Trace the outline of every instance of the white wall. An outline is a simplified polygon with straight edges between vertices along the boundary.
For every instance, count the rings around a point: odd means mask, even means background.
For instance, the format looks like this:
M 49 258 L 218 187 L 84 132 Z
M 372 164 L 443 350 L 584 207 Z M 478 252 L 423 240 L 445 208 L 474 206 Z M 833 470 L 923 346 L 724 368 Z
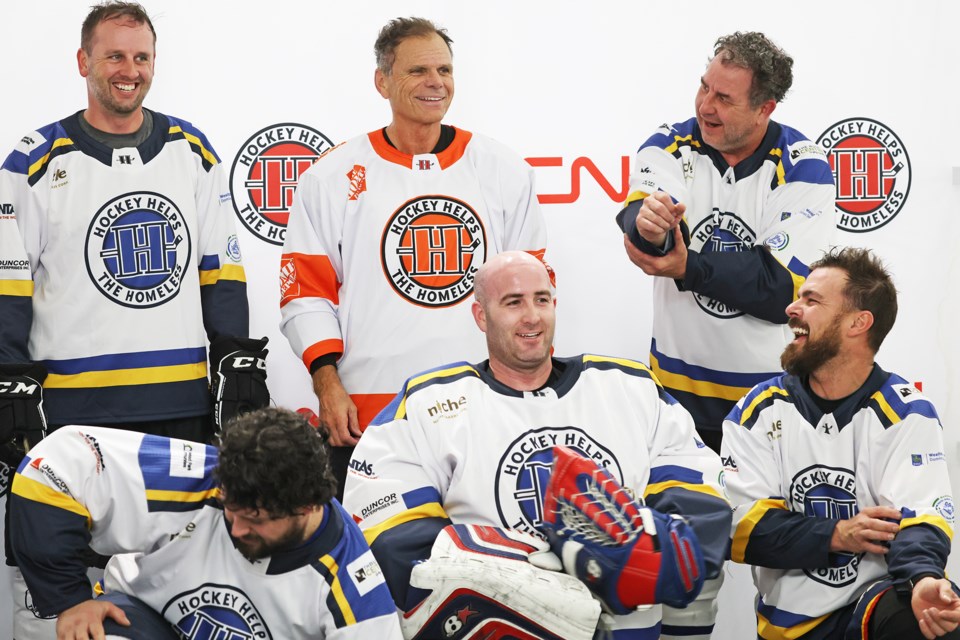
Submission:
M 953 462 L 960 458 L 957 424 L 960 420 L 960 339 L 953 325 L 960 314 L 960 264 L 955 254 L 960 223 L 960 163 L 950 152 L 960 146 L 956 113 L 960 90 L 952 75 L 960 59 L 954 27 L 960 20 L 960 5 L 946 0 L 905 4 L 888 0 L 822 1 L 779 6 L 753 0 L 718 5 L 699 0 L 677 3 L 664 0 L 598 2 L 490 0 L 475 4 L 405 0 L 346 3 L 155 0 L 147 4 L 159 33 L 156 79 L 147 106 L 188 119 L 205 131 L 228 168 L 243 142 L 255 132 L 274 123 L 297 122 L 321 131 L 335 143 L 387 123 L 389 106 L 374 92 L 372 44 L 379 26 L 397 15 L 424 15 L 449 28 L 454 42 L 457 96 L 447 121 L 494 136 L 526 157 L 559 157 L 563 166 L 537 169 L 540 194 L 571 194 L 570 168 L 576 158 L 589 158 L 618 192 L 621 188 L 621 164 L 660 123 L 689 118 L 699 77 L 717 36 L 736 30 L 763 30 L 795 57 L 795 85 L 774 116 L 814 138 L 837 121 L 860 116 L 883 122 L 902 139 L 911 161 L 912 182 L 904 209 L 889 224 L 867 234 L 842 234 L 842 243 L 873 247 L 890 264 L 901 293 L 899 322 L 878 357 L 883 366 L 921 383 L 940 411 Z M 557 353 L 599 352 L 646 359 L 650 327 L 650 281 L 627 262 L 613 218 L 619 206 L 584 171 L 578 200 L 544 206 L 551 236 L 548 257 L 560 276 Z M 85 106 L 85 87 L 76 70 L 75 55 L 87 3 L 69 0 L 5 4 L 0 13 L 0 75 L 4 116 L 0 122 L 0 149 L 11 148 L 24 133 Z M 306 373 L 278 331 L 276 268 L 280 250 L 240 229 L 254 311 L 253 334 L 271 336 L 270 379 L 276 402 L 289 407 L 316 407 Z M 717 638 L 748 637 L 753 621 L 725 613 Z M 8 601 L 0 592 L 0 622 Z M 748 596 L 724 594 L 742 605 Z

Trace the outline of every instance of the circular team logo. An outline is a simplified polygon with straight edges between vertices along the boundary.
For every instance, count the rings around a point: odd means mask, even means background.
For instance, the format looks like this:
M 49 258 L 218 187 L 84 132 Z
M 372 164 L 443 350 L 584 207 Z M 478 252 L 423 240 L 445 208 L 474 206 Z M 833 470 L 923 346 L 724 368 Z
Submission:
M 554 446 L 567 446 L 610 472 L 619 483 L 623 484 L 623 473 L 618 461 L 612 452 L 581 429 L 574 427 L 545 427 L 528 431 L 514 440 L 508 447 L 501 458 L 497 467 L 495 493 L 498 512 L 502 523 L 505 527 L 522 531 L 543 538 L 539 528 L 543 521 L 543 498 L 551 472 Z
M 154 307 L 167 302 L 178 294 L 189 264 L 191 252 L 191 242 L 187 223 L 176 204 L 161 194 L 152 192 L 132 192 L 117 197 L 107 203 L 95 214 L 87 233 L 85 252 L 86 267 L 91 280 L 104 296 L 120 305 L 137 308 Z
M 459 303 L 472 293 L 475 274 L 485 261 L 487 246 L 484 227 L 477 213 L 465 202 L 445 196 L 422 196 L 404 203 L 389 219 L 384 229 L 381 244 L 381 260 L 384 273 L 393 288 L 401 297 L 414 304 L 427 307 L 447 307 Z
M 813 465 L 801 471 L 795 475 L 789 489 L 792 510 L 801 512 L 810 517 L 841 519 L 853 518 L 858 512 L 856 493 L 856 477 L 850 470 L 819 465 Z M 831 565 L 827 567 L 803 570 L 806 575 L 817 582 L 830 586 L 837 587 L 848 585 L 856 580 L 862 554 L 838 553 L 830 553 Z
M 691 232 L 691 246 L 702 253 L 713 252 L 737 252 L 751 250 L 756 240 L 756 233 L 736 214 L 714 211 L 714 216 L 703 219 Z M 720 318 L 734 318 L 744 315 L 742 311 L 717 300 L 698 293 L 692 293 L 698 306 L 709 315 Z
M 297 123 L 273 124 L 257 132 L 246 141 L 236 156 L 231 169 L 230 188 L 235 210 L 240 220 L 249 231 L 266 242 L 277 245 L 283 245 L 291 204 L 300 176 L 324 153 L 333 147 L 332 141 L 319 131 Z
M 198 588 L 175 597 L 163 608 L 161 615 L 168 620 L 177 620 L 175 626 L 183 638 L 191 640 L 205 640 L 215 638 L 228 638 L 232 640 L 272 639 L 272 635 L 255 606 L 243 592 L 231 586 L 215 584 L 204 584 Z
M 838 209 L 838 228 L 855 233 L 872 231 L 890 222 L 901 210 L 909 193 L 911 174 L 909 157 L 901 140 L 889 127 L 877 121 L 866 118 L 851 118 L 835 123 L 820 136 L 817 143 L 826 151 L 836 182 L 836 205 Z
M 936 510 L 948 523 L 953 524 L 955 520 L 955 509 L 952 497 L 948 495 L 945 495 L 938 498 L 934 501 L 933 505 Z

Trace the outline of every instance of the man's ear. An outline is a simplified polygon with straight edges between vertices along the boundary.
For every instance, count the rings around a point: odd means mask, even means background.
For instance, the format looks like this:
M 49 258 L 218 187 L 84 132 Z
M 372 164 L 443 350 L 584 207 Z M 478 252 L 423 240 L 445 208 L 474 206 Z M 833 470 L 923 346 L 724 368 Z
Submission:
M 88 58 L 86 53 L 81 46 L 77 52 L 77 57 L 78 69 L 81 76 L 85 78 L 89 75 L 88 64 Z
M 855 313 L 848 330 L 848 335 L 852 337 L 862 335 L 868 332 L 874 323 L 874 317 L 871 311 L 866 310 L 862 310 Z
M 481 331 L 486 332 L 486 322 L 485 313 L 480 303 L 474 300 L 471 307 L 472 314 L 477 325 Z

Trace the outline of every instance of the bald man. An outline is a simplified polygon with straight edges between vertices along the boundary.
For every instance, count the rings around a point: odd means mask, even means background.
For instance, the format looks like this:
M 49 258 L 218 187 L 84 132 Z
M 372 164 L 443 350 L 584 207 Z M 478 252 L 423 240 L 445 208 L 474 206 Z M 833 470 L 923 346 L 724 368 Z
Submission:
M 477 273 L 472 314 L 486 341 L 489 359 L 476 364 L 458 362 L 410 377 L 395 399 L 374 420 L 355 451 L 348 473 L 344 506 L 358 520 L 385 575 L 396 603 L 401 610 L 424 609 L 421 590 L 410 588 L 412 566 L 428 557 L 450 524 L 488 525 L 506 536 L 523 534 L 538 542 L 544 538 L 543 494 L 557 444 L 593 461 L 650 508 L 666 514 L 682 514 L 694 530 L 705 561 L 705 575 L 712 579 L 721 569 L 731 515 L 718 483 L 721 471 L 719 457 L 696 440 L 692 417 L 663 390 L 645 364 L 589 354 L 564 359 L 550 356 L 556 322 L 555 301 L 547 270 L 539 260 L 523 252 L 505 252 L 490 259 Z M 660 623 L 661 606 L 615 616 L 613 629 L 651 629 Z M 541 629 L 524 629 L 534 637 L 550 637 Z M 480 623 L 487 614 L 481 613 L 462 624 Z

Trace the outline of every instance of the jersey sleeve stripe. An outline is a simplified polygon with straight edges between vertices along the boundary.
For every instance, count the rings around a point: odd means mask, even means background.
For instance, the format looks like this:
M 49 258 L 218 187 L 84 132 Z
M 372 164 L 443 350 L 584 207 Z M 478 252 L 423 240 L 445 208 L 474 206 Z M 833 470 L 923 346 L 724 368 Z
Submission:
M 74 147 L 74 141 L 67 137 L 61 137 L 54 140 L 50 147 L 50 150 L 30 165 L 27 172 L 29 177 L 33 179 L 37 173 L 45 169 L 45 165 L 53 158 L 56 157 L 69 150 L 63 147 Z
M 405 511 L 395 515 L 385 520 L 379 524 L 363 530 L 364 537 L 369 545 L 372 545 L 379 536 L 386 531 L 404 523 L 419 519 L 430 518 L 438 518 L 449 519 L 449 516 L 438 502 L 431 502 Z
M 710 485 L 690 483 L 679 481 L 668 481 L 658 483 L 648 484 L 644 491 L 643 497 L 646 499 L 651 496 L 655 495 L 672 488 L 679 488 L 703 494 L 720 499 L 726 503 L 726 499 Z
M 869 405 L 886 429 L 900 422 L 903 419 L 894 411 L 881 391 L 877 391 L 871 397 Z
M 226 265 L 221 268 L 212 270 L 205 270 L 201 268 L 199 274 L 200 286 L 207 286 L 214 285 L 218 282 L 228 280 L 233 281 L 246 282 L 244 266 L 238 265 Z
M 735 525 L 730 553 L 731 561 L 745 563 L 746 550 L 753 530 L 762 517 L 769 511 L 775 509 L 788 510 L 786 501 L 781 498 L 770 498 L 756 501 Z
M 302 359 L 305 365 L 308 369 L 312 365 L 313 361 L 322 356 L 332 353 L 343 353 L 344 347 L 342 339 L 327 339 L 316 343 L 305 350 Z
M 342 620 L 343 624 L 338 620 L 337 627 L 348 626 L 356 624 L 356 619 L 349 602 L 343 590 L 339 577 L 339 566 L 334 558 L 330 555 L 325 555 L 318 559 L 320 563 L 325 567 L 327 571 L 324 575 L 330 587 L 332 598 L 336 605 L 335 607 L 331 607 L 332 612 L 338 612 Z
M 938 515 L 928 514 L 923 514 L 907 518 L 902 519 L 900 523 L 901 530 L 911 526 L 928 525 L 942 531 L 951 542 L 953 538 L 953 529 L 947 521 L 942 517 Z
M 88 510 L 73 498 L 53 488 L 35 480 L 28 478 L 17 473 L 14 478 L 11 491 L 22 498 L 54 507 L 77 514 L 86 518 L 88 528 L 92 527 L 92 519 Z
M 44 388 L 75 389 L 96 388 L 186 381 L 199 379 L 207 376 L 207 367 L 205 362 L 193 364 L 127 369 L 119 369 L 108 371 L 93 371 L 64 375 L 50 373 L 44 384 Z
M 706 396 L 719 398 L 733 402 L 739 399 L 749 390 L 751 386 L 730 386 L 697 379 L 690 376 L 672 372 L 663 368 L 657 356 L 651 353 L 651 366 L 656 377 L 667 388 L 688 392 L 700 396 Z
M 284 291 L 280 307 L 295 299 L 317 297 L 328 300 L 335 305 L 339 305 L 339 291 L 341 284 L 338 280 L 336 272 L 328 256 L 324 255 L 313 255 L 298 253 L 288 253 L 282 255 L 282 262 L 293 265 L 293 276 L 292 281 Z
M 31 280 L 0 280 L 0 296 L 27 297 L 32 297 L 34 290 L 34 282 Z
M 671 481 L 677 481 L 689 484 L 702 484 L 703 480 L 703 474 L 699 471 L 677 465 L 661 465 L 650 469 L 650 476 L 647 484 L 653 484 Z
M 208 170 L 213 166 L 219 163 L 217 156 L 205 146 L 204 141 L 200 139 L 197 135 L 183 129 L 182 126 L 171 124 L 168 132 L 171 139 L 176 139 L 181 137 L 189 143 L 194 152 L 198 154 L 203 160 L 204 169 Z
M 134 369 L 140 367 L 147 368 L 164 366 L 193 364 L 206 362 L 206 350 L 202 347 L 194 348 L 170 349 L 125 353 L 105 354 L 91 357 L 56 360 L 49 359 L 42 361 L 51 373 L 66 375 L 91 371 L 107 371 L 121 369 Z
M 664 355 L 657 350 L 656 340 L 652 342 L 650 357 L 650 367 L 664 386 L 692 392 L 704 391 L 706 395 L 737 401 L 753 387 L 779 375 L 779 372 L 757 373 L 741 373 L 720 371 L 701 366 L 691 365 L 679 359 Z
M 788 397 L 788 392 L 784 389 L 770 385 L 745 405 L 740 415 L 739 424 L 747 429 L 751 429 L 758 419 L 761 412 L 782 398 L 777 396 Z
M 813 618 L 780 610 L 761 601 L 757 609 L 757 618 L 758 622 L 757 633 L 759 638 L 775 638 L 779 640 L 795 640 L 804 636 L 828 618 L 830 614 Z

